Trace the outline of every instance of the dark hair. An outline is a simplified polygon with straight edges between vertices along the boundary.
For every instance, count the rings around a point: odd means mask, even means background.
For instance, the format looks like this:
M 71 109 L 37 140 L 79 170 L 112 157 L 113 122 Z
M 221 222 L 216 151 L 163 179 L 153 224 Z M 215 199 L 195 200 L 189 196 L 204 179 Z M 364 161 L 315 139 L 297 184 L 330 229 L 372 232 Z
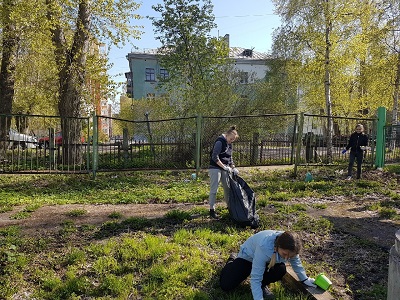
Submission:
M 232 125 L 226 132 L 227 135 L 234 135 L 237 139 L 239 136 L 236 129 L 236 125 Z
M 283 249 L 289 250 L 297 254 L 301 251 L 302 244 L 301 240 L 297 234 L 293 232 L 286 231 L 279 236 L 278 236 L 275 242 L 275 247 Z

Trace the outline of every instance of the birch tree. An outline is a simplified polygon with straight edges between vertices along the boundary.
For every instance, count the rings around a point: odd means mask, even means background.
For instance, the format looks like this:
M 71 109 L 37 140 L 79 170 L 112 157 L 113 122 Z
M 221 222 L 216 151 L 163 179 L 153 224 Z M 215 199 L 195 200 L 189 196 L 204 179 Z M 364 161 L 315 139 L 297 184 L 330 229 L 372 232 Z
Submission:
M 349 78 L 355 76 L 356 70 L 351 68 L 346 54 L 352 53 L 349 42 L 359 33 L 358 27 L 359 23 L 360 6 L 364 2 L 354 1 L 332 0 L 317 1 L 313 0 L 304 1 L 284 0 L 275 0 L 276 11 L 283 19 L 282 25 L 275 34 L 274 41 L 274 54 L 285 53 L 290 59 L 294 59 L 300 62 L 292 72 L 299 79 L 298 84 L 307 108 L 318 112 L 323 109 L 324 113 L 328 116 L 325 135 L 327 139 L 327 153 L 328 161 L 332 160 L 333 117 L 335 113 L 334 109 L 341 105 L 345 107 L 350 103 L 349 99 L 351 82 Z M 344 86 L 346 92 L 343 93 Z

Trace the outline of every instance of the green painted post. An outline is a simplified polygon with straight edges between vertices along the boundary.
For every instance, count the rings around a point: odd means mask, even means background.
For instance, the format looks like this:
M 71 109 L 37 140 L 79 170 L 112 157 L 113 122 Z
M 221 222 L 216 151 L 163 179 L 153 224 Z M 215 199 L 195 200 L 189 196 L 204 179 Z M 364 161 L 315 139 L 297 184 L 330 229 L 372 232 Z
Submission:
M 386 113 L 386 108 L 382 107 L 378 107 L 378 121 L 377 125 L 376 142 L 376 152 L 375 163 L 375 167 L 379 169 L 383 168 L 384 164 L 385 156 L 385 135 Z
M 196 178 L 198 178 L 198 174 L 200 170 L 201 158 L 201 141 L 202 121 L 202 116 L 201 114 L 196 116 L 196 133 L 195 158 Z
M 303 130 L 304 122 L 304 112 L 300 113 L 298 128 L 297 141 L 296 148 L 296 152 L 294 170 L 294 176 L 297 176 L 297 168 L 300 162 L 301 151 L 302 143 Z
M 92 146 L 93 152 L 93 164 L 92 168 L 93 179 L 95 179 L 98 166 L 98 119 L 95 112 L 93 112 L 93 133 Z

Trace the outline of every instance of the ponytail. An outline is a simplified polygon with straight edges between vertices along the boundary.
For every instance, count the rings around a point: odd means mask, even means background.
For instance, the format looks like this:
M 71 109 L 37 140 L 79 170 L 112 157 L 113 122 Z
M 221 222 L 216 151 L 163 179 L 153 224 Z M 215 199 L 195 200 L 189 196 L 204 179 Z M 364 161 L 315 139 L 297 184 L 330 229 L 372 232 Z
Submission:
M 236 139 L 237 138 L 239 137 L 238 133 L 236 129 L 236 125 L 232 125 L 226 132 L 225 134 L 228 135 L 234 135 Z

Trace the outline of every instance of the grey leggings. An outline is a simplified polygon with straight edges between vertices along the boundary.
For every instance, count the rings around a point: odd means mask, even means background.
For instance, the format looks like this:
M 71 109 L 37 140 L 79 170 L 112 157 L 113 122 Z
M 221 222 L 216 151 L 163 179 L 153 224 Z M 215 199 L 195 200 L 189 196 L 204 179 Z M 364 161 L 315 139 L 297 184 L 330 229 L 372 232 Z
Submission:
M 210 188 L 209 201 L 210 209 L 215 209 L 216 197 L 217 192 L 218 190 L 219 182 L 221 182 L 224 190 L 224 200 L 228 205 L 229 201 L 229 176 L 227 171 L 220 169 L 216 169 L 210 168 L 209 170 L 210 182 Z

